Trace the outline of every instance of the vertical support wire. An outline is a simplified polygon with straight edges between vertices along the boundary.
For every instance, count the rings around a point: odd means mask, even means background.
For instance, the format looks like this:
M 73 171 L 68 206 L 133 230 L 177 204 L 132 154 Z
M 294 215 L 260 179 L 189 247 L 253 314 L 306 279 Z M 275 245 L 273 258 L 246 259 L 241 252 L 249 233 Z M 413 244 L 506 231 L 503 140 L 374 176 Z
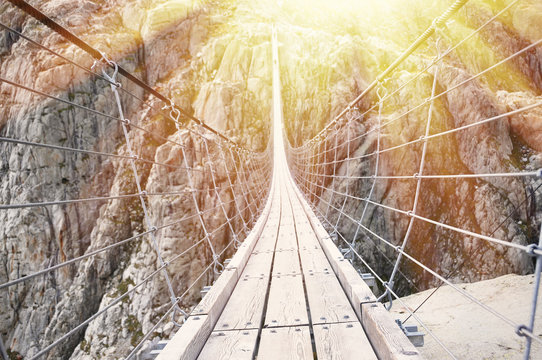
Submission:
M 255 209 L 254 211 L 255 215 L 253 220 L 256 220 L 260 213 L 260 208 L 261 200 L 260 196 L 254 197 L 254 193 L 261 194 L 263 189 L 261 188 L 261 184 L 259 180 L 258 181 L 259 176 L 259 172 L 254 165 L 254 157 L 250 156 L 245 159 L 245 166 L 248 170 L 247 174 L 248 176 L 247 183 L 247 187 L 250 186 L 250 192 L 252 197 L 254 201 L 254 205 Z M 254 178 L 250 174 L 256 174 L 256 180 L 248 181 Z
M 165 278 L 169 293 L 171 302 L 175 309 L 172 315 L 172 321 L 174 325 L 180 327 L 181 325 L 177 323 L 175 319 L 177 312 L 179 312 L 186 316 L 186 313 L 178 306 L 178 302 L 167 270 L 168 263 L 164 261 L 157 241 L 156 234 L 157 227 L 152 224 L 145 200 L 146 192 L 142 190 L 139 175 L 136 164 L 137 155 L 134 153 L 128 131 L 128 126 L 129 121 L 125 118 L 123 109 L 118 89 L 121 85 L 116 79 L 118 72 L 118 64 L 110 60 L 102 53 L 103 61 L 114 67 L 114 72 L 112 76 L 108 75 L 104 68 L 102 71 L 103 75 L 111 81 L 110 86 L 115 98 L 120 118 L 128 152 L 131 157 L 130 163 L 139 195 L 140 202 L 143 210 L 145 222 L 150 232 L 153 247 L 156 253 L 161 266 L 163 266 L 162 272 Z
M 187 178 L 191 192 L 196 212 L 204 234 L 204 236 L 211 251 L 213 260 L 213 272 L 219 275 L 224 268 L 224 267 L 219 261 L 220 256 L 216 252 L 212 242 L 212 234 L 208 231 L 203 217 L 204 213 L 201 209 L 196 195 L 197 191 L 195 188 L 191 172 L 194 169 L 189 164 L 187 159 L 185 146 L 181 146 L 181 151 L 187 175 Z M 180 121 L 181 112 L 176 107 L 172 100 L 170 106 L 170 115 L 175 124 L 176 128 L 180 131 Z M 198 134 L 201 138 L 206 139 L 203 135 Z M 218 270 L 220 267 L 222 270 Z
M 413 175 L 418 178 L 417 179 L 416 187 L 412 210 L 407 213 L 410 215 L 409 223 L 394 266 L 388 282 L 385 293 L 378 299 L 381 300 L 387 295 L 390 299 L 388 310 L 392 307 L 391 295 L 389 289 L 393 289 L 395 276 L 398 271 L 403 254 L 403 252 L 408 242 L 413 226 L 415 219 L 412 215 L 416 213 L 421 187 L 422 178 L 418 176 L 423 175 L 427 151 L 428 141 L 427 137 L 429 136 L 434 106 L 434 98 L 439 74 L 442 62 L 439 62 L 435 69 L 432 86 L 427 119 L 425 133 L 422 137 L 422 151 L 418 173 Z M 440 55 L 440 50 L 439 46 L 441 37 L 439 35 L 435 44 L 438 58 Z
M 540 287 L 541 276 L 542 268 L 542 256 L 536 255 L 537 256 L 535 268 L 535 278 L 534 285 L 531 308 L 529 323 L 527 330 L 534 334 L 534 328 L 535 318 Z M 524 360 L 529 360 L 530 356 L 531 349 L 532 343 L 532 339 L 530 336 L 526 336 L 526 346 L 524 356 Z M 539 240 L 537 248 L 542 248 L 542 224 L 541 222 Z M 525 336 L 522 332 L 524 327 L 520 326 L 517 330 L 517 334 L 521 336 Z M 537 246 L 530 246 L 533 250 Z
M 193 179 L 190 170 L 185 150 L 184 147 L 181 150 L 186 169 L 187 174 L 187 178 L 191 191 L 196 213 L 198 214 L 199 221 L 204 232 L 204 236 L 211 251 L 213 260 L 213 270 L 215 274 L 219 274 L 220 272 L 219 268 L 224 269 L 224 267 L 219 261 L 219 256 L 216 252 L 211 240 L 211 235 L 208 231 L 204 220 L 203 213 L 200 209 L 197 197 Z
M 331 200 L 335 192 L 335 178 L 337 170 L 337 156 L 338 138 L 339 126 L 340 122 L 337 122 L 335 126 L 336 126 L 335 136 L 334 143 L 334 149 L 333 170 L 333 174 L 331 180 L 331 188 L 330 203 L 332 203 L 332 201 Z M 330 205 L 328 205 L 326 211 L 325 216 L 326 218 L 330 215 L 329 214 Z
M 255 189 L 257 194 L 261 194 L 264 189 L 262 187 L 260 170 L 258 170 L 259 167 L 254 165 L 254 156 L 251 156 L 248 160 L 247 166 L 250 170 L 249 175 L 249 179 L 251 179 L 250 174 L 256 174 L 256 180 L 251 185 L 251 191 L 253 193 Z M 260 215 L 261 196 L 257 196 L 255 203 L 255 208 L 256 218 Z
M 211 177 L 214 189 L 215 195 L 219 202 L 224 216 L 231 232 L 233 237 L 234 243 L 234 248 L 240 246 L 241 242 L 239 241 L 230 219 L 228 213 L 225 208 L 219 192 L 217 188 L 217 184 L 215 174 L 215 169 L 213 166 L 213 161 L 211 157 L 206 137 L 202 137 L 204 144 L 206 152 L 206 156 L 208 160 L 211 174 Z M 227 164 L 224 165 L 227 166 Z
M 229 150 L 230 156 L 234 165 L 236 175 L 239 182 L 244 201 L 250 205 L 251 203 L 248 198 L 252 196 L 249 190 L 244 170 L 242 164 L 244 160 L 241 155 L 237 153 L 237 160 L 231 149 L 230 147 Z M 247 206 L 250 213 L 250 220 L 246 223 L 251 223 L 254 218 L 254 214 L 252 210 L 251 206 Z M 240 167 L 242 168 L 240 172 L 237 163 L 238 158 Z
M 238 213 L 242 223 L 243 227 L 243 233 L 244 231 L 246 237 L 250 231 L 250 229 L 249 229 L 242 213 L 237 200 L 237 195 L 231 179 L 230 171 L 228 167 L 228 162 L 224 153 L 224 149 L 222 145 L 220 143 L 219 145 L 221 156 L 224 162 L 229 186 L 231 190 L 235 207 L 237 212 Z M 240 188 L 241 194 L 242 192 L 242 188 Z M 233 158 L 231 162 L 234 162 Z
M 349 194 L 349 188 L 350 180 L 349 182 L 348 178 L 350 175 L 350 169 L 349 171 L 350 165 L 350 121 L 346 120 L 347 132 L 347 147 L 346 160 L 345 158 L 346 164 L 346 170 L 345 168 L 347 180 L 345 185 L 345 189 L 346 197 L 345 195 L 342 203 L 341 208 L 341 209 L 337 217 L 336 223 L 335 224 L 335 228 L 337 229 L 339 225 Z
M 377 90 L 377 94 L 379 101 L 378 107 L 377 126 L 377 136 L 376 153 L 374 169 L 374 176 L 373 174 L 370 190 L 366 198 L 366 199 L 370 200 L 372 197 L 376 183 L 377 178 L 379 171 L 380 155 L 379 157 L 381 142 L 381 134 L 382 112 L 383 105 L 385 97 L 387 93 L 387 89 L 386 89 L 381 82 Z M 359 220 L 353 237 L 350 244 L 353 246 L 349 247 L 345 255 L 349 254 L 351 252 L 351 248 L 354 247 L 358 236 L 368 208 L 369 202 L 365 202 L 363 210 Z M 380 91 L 383 87 L 384 91 L 384 95 L 380 95 Z

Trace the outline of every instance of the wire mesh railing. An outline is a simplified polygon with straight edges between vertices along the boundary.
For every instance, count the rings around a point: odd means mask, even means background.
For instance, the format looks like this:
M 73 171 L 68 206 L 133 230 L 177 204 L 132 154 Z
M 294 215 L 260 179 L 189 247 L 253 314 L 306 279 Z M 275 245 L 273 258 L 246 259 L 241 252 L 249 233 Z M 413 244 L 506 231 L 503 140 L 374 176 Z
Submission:
M 415 313 L 425 301 L 413 311 L 404 303 L 399 294 L 418 289 L 416 282 L 408 276 L 417 268 L 434 279 L 432 283 L 444 284 L 509 326 L 512 333 L 526 338 L 525 359 L 530 358 L 531 342 L 542 343 L 533 327 L 536 312 L 542 255 L 542 237 L 526 242 L 512 241 L 496 231 L 510 219 L 511 214 L 492 231 L 485 231 L 471 224 L 452 221 L 460 206 L 451 206 L 439 209 L 440 216 L 424 213 L 424 192 L 442 182 L 454 183 L 457 188 L 464 182 L 471 180 L 490 183 L 494 179 L 521 180 L 525 188 L 534 187 L 542 181 L 542 169 L 521 169 L 510 166 L 508 171 L 454 171 L 447 168 L 441 173 L 431 173 L 440 166 L 426 164 L 428 156 L 439 149 L 433 142 L 444 139 L 450 142 L 453 137 L 506 121 L 509 117 L 530 111 L 541 106 L 541 101 L 510 111 L 504 111 L 450 128 L 434 127 L 431 121 L 447 115 L 435 109 L 436 104 L 454 91 L 460 91 L 483 76 L 540 46 L 542 39 L 528 45 L 475 74 L 448 86 L 440 82 L 439 74 L 450 56 L 460 47 L 517 4 L 520 0 L 511 2 L 467 36 L 446 50 L 441 50 L 446 38 L 445 20 L 467 2 L 457 1 L 395 61 L 370 84 L 365 90 L 318 133 L 299 147 L 287 146 L 288 162 L 296 182 L 329 232 L 335 235 L 338 246 L 343 247 L 345 255 L 373 274 L 380 284 L 382 292 L 379 301 L 388 301 L 388 307 L 392 306 L 394 300 L 399 301 L 416 321 L 430 334 L 449 356 L 457 358 L 446 345 L 446 339 L 439 338 Z M 488 246 L 495 251 L 512 251 L 515 257 L 530 257 L 536 262 L 532 305 L 524 311 L 529 323 L 524 324 L 512 319 L 488 305 L 449 279 L 466 263 L 459 261 L 455 269 L 444 275 L 420 260 L 416 246 L 430 248 L 433 243 L 445 237 L 457 239 L 476 239 L 479 247 Z M 401 63 L 412 56 L 420 45 L 429 41 L 435 44 L 434 58 L 427 62 L 420 61 L 420 70 L 401 84 L 392 81 L 395 69 L 399 68 Z M 404 111 L 390 110 L 401 96 L 401 91 L 428 78 L 432 79 L 427 98 Z M 415 162 L 410 173 L 405 170 L 398 173 L 388 164 L 403 157 L 405 152 L 414 154 Z M 420 121 L 419 134 L 412 133 L 402 134 L 398 144 L 389 140 L 390 136 L 413 119 Z M 386 200 L 385 196 L 395 184 L 411 182 L 399 196 L 409 201 Z M 364 243 L 372 244 L 370 249 L 388 264 L 380 270 L 362 249 Z M 423 233 L 428 237 L 410 246 L 414 230 L 421 226 L 432 229 Z M 393 230 L 385 229 L 374 216 L 389 218 L 397 224 Z M 371 98 L 373 104 L 362 109 L 361 100 Z M 407 284 L 398 292 L 397 283 L 401 281 Z M 401 234 L 392 239 L 393 232 Z
M 91 167 L 84 176 L 73 175 L 71 182 L 77 183 L 79 189 L 93 180 L 93 171 L 99 172 L 101 162 L 111 164 L 116 171 L 125 173 L 120 183 L 94 194 L 78 198 L 69 195 L 88 192 L 68 190 L 54 194 L 43 193 L 5 198 L 0 206 L 4 219 L 20 216 L 29 220 L 39 211 L 53 216 L 66 217 L 66 208 L 87 205 L 103 210 L 115 202 L 121 202 L 130 221 L 138 223 L 130 236 L 112 235 L 106 242 L 81 246 L 78 256 L 48 257 L 46 266 L 6 253 L 5 281 L 0 284 L 0 295 L 11 308 L 19 307 L 24 299 L 34 300 L 32 283 L 41 277 L 57 285 L 58 296 L 56 302 L 43 304 L 36 297 L 35 306 L 46 308 L 47 317 L 55 319 L 58 298 L 68 297 L 75 278 L 59 274 L 60 270 L 70 268 L 77 273 L 87 265 L 110 253 L 109 257 L 127 258 L 136 248 L 135 243 L 147 242 L 155 259 L 140 280 L 123 289 L 87 316 L 77 313 L 80 309 L 67 309 L 74 313 L 73 321 L 61 329 L 50 330 L 47 325 L 35 328 L 32 338 L 8 338 L 5 346 L 0 342 L 2 352 L 16 343 L 26 349 L 25 358 L 35 359 L 65 355 L 84 339 L 86 327 L 122 302 L 129 301 L 149 282 L 163 282 L 170 303 L 154 324 L 132 342 L 132 347 L 126 358 L 132 358 L 155 336 L 157 328 L 170 321 L 179 327 L 186 313 L 181 307 L 191 304 L 187 297 L 194 294 L 206 282 L 212 282 L 224 268 L 223 263 L 243 241 L 264 206 L 269 189 L 268 180 L 272 171 L 271 140 L 263 151 L 248 150 L 224 134 L 214 129 L 174 104 L 172 100 L 158 92 L 107 57 L 25 2 L 11 2 L 58 33 L 94 58 L 94 65 L 89 68 L 5 24 L 0 26 L 62 63 L 82 70 L 88 77 L 87 82 L 100 84 L 95 87 L 110 103 L 109 111 L 97 110 L 92 103 L 80 103 L 76 97 L 19 83 L 5 74 L 0 74 L 0 85 L 10 94 L 9 105 L 18 109 L 18 116 L 36 117 L 33 111 L 44 103 L 63 104 L 84 114 L 75 121 L 92 127 L 109 126 L 116 129 L 107 141 L 119 145 L 104 151 L 100 148 L 101 137 L 81 142 L 76 133 L 66 133 L 76 141 L 46 135 L 59 131 L 53 126 L 44 128 L 44 136 L 36 137 L 16 129 L 15 119 L 8 119 L 0 140 L 3 154 L 10 154 L 10 158 L 1 161 L 21 161 L 26 155 L 48 159 L 44 167 L 64 167 L 60 160 L 75 156 L 81 166 Z M 188 262 L 195 256 L 207 262 L 198 273 L 192 276 L 189 283 L 178 283 L 169 269 L 181 261 Z M 180 252 L 164 251 L 164 231 L 174 231 L 178 226 L 192 228 L 192 236 Z M 21 240 L 20 246 L 31 246 L 34 241 L 51 241 L 49 247 L 64 252 L 60 231 L 49 239 L 43 235 L 28 236 Z M 190 210 L 175 220 L 168 221 L 157 216 L 160 206 L 183 206 Z M 158 192 L 148 189 L 153 172 L 165 179 Z M 151 124 L 157 117 L 170 131 L 159 131 Z M 158 159 L 160 146 L 171 150 L 171 156 Z M 63 179 L 43 179 L 55 182 L 60 188 L 69 182 Z M 22 93 L 32 101 L 22 104 L 17 96 Z M 23 274 L 15 268 L 22 262 L 25 268 Z M 57 114 L 56 121 L 58 126 L 63 126 L 61 116 Z M 87 283 L 89 293 L 97 285 Z M 120 222 L 118 227 L 135 226 Z M 136 117 L 137 121 L 129 120 L 127 114 Z M 98 210 L 95 221 L 102 219 Z M 21 169 L 31 174 L 35 169 Z M 91 159 L 92 167 L 84 163 Z M 145 111 L 134 112 L 134 107 Z M 92 234 L 80 234 L 87 238 Z M 136 105 L 128 104 L 133 99 Z

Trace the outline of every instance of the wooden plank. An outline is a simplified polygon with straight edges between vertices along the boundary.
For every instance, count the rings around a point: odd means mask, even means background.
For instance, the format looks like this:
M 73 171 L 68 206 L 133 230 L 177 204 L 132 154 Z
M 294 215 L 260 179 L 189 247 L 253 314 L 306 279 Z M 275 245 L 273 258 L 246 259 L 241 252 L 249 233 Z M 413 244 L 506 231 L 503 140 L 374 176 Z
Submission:
M 306 214 L 325 254 L 347 295 L 351 303 L 356 310 L 357 315 L 379 359 L 422 359 L 419 353 L 400 329 L 380 303 L 363 302 L 368 301 L 374 301 L 374 296 L 362 279 L 354 277 L 351 270 L 355 271 L 350 263 L 346 261 L 306 201 L 297 187 L 293 186 L 294 191 Z
M 384 360 L 420 360 L 423 358 L 417 350 L 394 321 L 381 303 L 371 303 L 361 305 L 362 321 L 362 325 L 379 359 Z
M 208 339 L 197 360 L 228 360 L 232 359 L 239 360 L 251 360 L 254 353 L 258 334 L 258 330 L 241 330 L 239 331 L 230 331 L 220 332 L 216 331 L 211 334 Z
M 308 324 L 308 316 L 306 308 L 305 296 L 303 287 L 302 278 L 299 274 L 295 276 L 281 276 L 273 277 L 271 281 L 271 285 L 264 324 L 268 327 L 302 325 Z
M 270 220 L 266 225 L 266 226 L 252 252 L 259 252 L 274 251 L 276 242 L 278 230 L 278 220 Z
M 300 250 L 299 252 L 301 259 L 301 263 L 303 268 L 303 272 L 305 275 L 316 272 L 317 273 L 329 271 L 333 271 L 332 270 L 331 266 L 325 255 L 320 248 L 315 249 Z
M 302 326 L 298 327 L 290 327 L 266 329 L 262 330 L 260 345 L 257 357 L 258 360 L 313 360 L 314 358 L 311 343 L 310 335 L 308 326 Z
M 366 303 L 375 302 L 377 299 L 370 288 L 361 277 L 358 273 L 348 261 L 344 260 L 338 264 L 337 271 L 337 276 L 354 309 L 359 320 L 361 320 L 361 304 Z
M 298 226 L 296 222 L 296 230 L 298 242 L 300 248 L 306 247 L 307 248 L 312 248 L 316 247 L 321 249 L 320 245 L 317 239 L 316 235 L 312 229 L 313 228 L 308 228 L 304 226 Z
M 274 276 L 278 275 L 299 274 L 301 273 L 301 270 L 299 260 L 299 256 L 297 250 L 286 250 L 275 252 L 272 275 Z
M 315 325 L 313 329 L 318 359 L 341 360 L 376 360 L 377 358 L 372 347 L 359 322 L 353 322 L 351 323 L 343 323 L 319 325 Z
M 356 315 L 338 280 L 331 271 L 326 273 L 311 273 L 305 276 L 305 283 L 312 321 L 313 324 L 321 324 L 341 322 L 348 322 L 357 320 Z
M 197 306 L 192 311 L 191 315 L 209 315 L 214 324 L 217 320 L 235 287 L 239 277 L 237 269 L 232 268 L 223 272 L 215 282 L 208 293 L 203 298 Z
M 256 245 L 253 251 L 253 253 L 272 252 L 273 252 L 275 248 L 276 238 L 276 231 L 274 235 L 274 237 L 270 236 L 267 237 L 260 242 Z
M 256 278 L 241 278 L 224 309 L 215 327 L 214 331 L 219 331 L 236 329 L 237 330 L 259 328 L 263 315 L 265 300 L 269 283 L 269 277 L 264 279 Z
M 241 278 L 252 277 L 268 277 L 271 271 L 271 265 L 273 257 L 273 252 L 263 252 L 261 253 L 253 253 L 248 261 L 242 274 L 241 273 Z
M 280 228 L 277 240 L 276 250 L 294 249 L 298 248 L 295 228 L 293 224 Z
M 161 351 L 156 360 L 189 360 L 196 359 L 207 340 L 207 339 L 211 332 L 212 327 L 210 319 L 205 315 L 201 316 L 190 316 L 187 320 L 168 343 L 165 348 Z

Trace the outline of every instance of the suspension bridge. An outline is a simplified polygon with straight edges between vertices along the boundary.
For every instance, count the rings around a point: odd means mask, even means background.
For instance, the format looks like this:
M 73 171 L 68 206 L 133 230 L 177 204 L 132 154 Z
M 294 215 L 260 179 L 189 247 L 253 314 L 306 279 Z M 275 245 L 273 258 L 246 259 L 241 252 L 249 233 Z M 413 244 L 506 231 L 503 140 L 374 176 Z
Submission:
M 1 76 L 0 83 L 14 92 L 29 93 L 46 101 L 62 103 L 85 113 L 95 121 L 113 122 L 119 126 L 125 144 L 118 152 L 81 148 L 37 141 L 24 137 L 0 137 L 3 151 L 13 152 L 28 148 L 88 158 L 114 160 L 133 177 L 133 192 L 85 198 L 36 201 L 13 201 L 0 205 L 0 211 L 16 211 L 22 216 L 24 209 L 45 208 L 61 210 L 66 206 L 91 203 L 111 205 L 117 201 L 140 207 L 145 230 L 124 239 L 117 239 L 100 248 L 89 248 L 81 255 L 0 283 L 0 291 L 21 292 L 28 283 L 66 267 L 91 263 L 109 252 L 122 250 L 124 245 L 147 240 L 156 258 L 156 267 L 147 271 L 142 278 L 51 341 L 42 339 L 27 344 L 30 359 L 55 358 L 65 346 L 75 347 L 84 336 L 85 329 L 104 314 L 143 291 L 147 285 L 162 276 L 167 294 L 166 308 L 136 341 L 126 358 L 142 358 L 144 346 L 152 348 L 151 338 L 168 320 L 179 328 L 163 348 L 153 352 L 161 359 L 422 359 L 421 354 L 408 337 L 409 331 L 397 324 L 382 302 L 386 300 L 388 308 L 401 300 L 394 286 L 397 276 L 402 276 L 401 262 L 408 260 L 503 322 L 510 330 L 510 335 L 525 338 L 524 358 L 529 360 L 532 343 L 542 344 L 534 329 L 542 263 L 542 236 L 538 244 L 519 244 L 421 216 L 417 210 L 424 179 L 501 178 L 529 178 L 541 180 L 542 170 L 501 173 L 465 174 L 426 174 L 424 165 L 429 141 L 531 110 L 542 105 L 536 103 L 472 123 L 437 133 L 431 133 L 434 101 L 538 46 L 541 39 L 453 87 L 437 94 L 437 76 L 442 60 L 468 38 L 442 52 L 414 77 L 390 93 L 381 93 L 384 82 L 401 63 L 432 37 L 439 38 L 443 26 L 468 0 L 456 1 L 406 50 L 355 99 L 314 137 L 298 148 L 289 143 L 284 126 L 281 95 L 278 30 L 274 26 L 272 34 L 273 101 L 272 124 L 267 148 L 259 152 L 246 148 L 187 112 L 115 62 L 24 1 L 8 0 L 13 4 L 83 50 L 95 61 L 93 67 L 85 67 L 5 24 L 0 26 L 44 52 L 59 58 L 108 87 L 117 113 L 101 112 L 70 97 L 46 92 Z M 501 247 L 528 254 L 536 259 L 532 306 L 524 309 L 528 323 L 519 323 L 481 301 L 407 252 L 412 229 L 416 220 Z M 431 68 L 435 71 L 431 94 L 423 103 L 396 118 L 382 122 L 382 104 Z M 420 108 L 428 110 L 425 132 L 421 137 L 392 148 L 382 148 L 381 133 L 386 126 Z M 373 193 L 378 179 L 410 180 L 417 183 L 412 208 L 404 210 L 374 201 Z M 407 175 L 384 175 L 379 172 L 380 154 L 415 144 L 422 146 L 418 172 Z M 364 221 L 370 205 L 408 218 L 408 227 L 400 244 L 394 244 L 379 234 Z M 356 249 L 359 232 L 397 253 L 391 274 L 378 274 Z M 127 120 L 127 98 L 172 123 L 182 136 L 156 133 L 142 120 Z M 195 222 L 203 236 L 177 253 L 168 252 L 160 242 L 170 228 Z M 164 198 L 172 202 L 187 198 L 193 205 L 193 212 L 170 222 L 154 215 L 151 204 L 154 198 Z M 172 267 L 179 261 L 190 261 L 197 251 L 203 251 L 209 261 L 191 284 L 177 284 Z M 370 91 L 375 91 L 379 100 L 360 116 L 376 109 L 379 123 L 365 132 L 358 132 L 354 126 L 358 118 L 349 115 Z M 152 191 L 146 188 L 151 171 L 181 173 L 187 183 L 162 191 Z M 175 159 L 147 158 L 140 148 L 142 137 L 150 138 L 178 151 Z M 363 197 L 348 188 L 339 188 L 336 183 L 339 178 L 354 178 L 369 181 L 369 192 Z M 374 158 L 374 175 L 362 176 L 351 172 L 348 164 L 361 158 Z M 384 290 L 378 297 L 351 263 L 354 258 L 361 262 Z M 405 306 L 410 315 L 431 338 L 452 358 L 457 358 L 446 346 L 446 339 L 439 338 L 411 309 Z M 209 283 L 200 302 L 188 312 L 181 307 L 187 297 L 205 282 Z M 367 135 L 377 136 L 376 148 L 372 153 L 356 154 L 356 148 Z M 346 202 L 352 200 L 362 203 L 362 218 L 355 218 L 346 211 Z M 354 223 L 356 230 L 353 239 L 347 239 L 338 228 L 341 221 Z M 469 36 L 474 36 L 518 1 L 512 2 Z M 148 97 L 142 97 L 129 90 L 128 82 L 142 89 Z M 0 336 L 0 350 L 3 358 L 9 357 Z M 225 235 L 227 241 L 222 246 L 217 240 Z M 60 316 L 52 309 L 51 318 L 55 320 Z

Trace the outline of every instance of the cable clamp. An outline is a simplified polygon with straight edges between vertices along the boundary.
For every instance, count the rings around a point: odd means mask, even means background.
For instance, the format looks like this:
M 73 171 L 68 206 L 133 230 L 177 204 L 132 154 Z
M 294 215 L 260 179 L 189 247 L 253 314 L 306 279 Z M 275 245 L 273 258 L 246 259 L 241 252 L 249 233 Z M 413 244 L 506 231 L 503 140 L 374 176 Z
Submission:
M 410 210 L 406 212 L 407 216 L 412 217 L 414 213 L 412 212 L 414 211 Z
M 528 329 L 526 325 L 519 325 L 515 330 L 515 332 L 518 336 L 523 337 L 527 336 L 526 335 L 525 330 L 529 330 Z
M 128 119 L 121 119 L 121 122 L 125 125 L 130 125 L 131 121 Z
M 528 255 L 534 257 L 540 255 L 535 252 L 538 250 L 542 250 L 537 244 L 530 244 L 526 247 L 526 251 Z
M 144 190 L 140 192 L 140 195 L 143 196 L 147 196 L 147 192 L 148 191 Z
M 151 232 L 155 232 L 159 229 L 155 226 L 150 226 L 152 227 L 148 230 Z
M 413 176 L 414 179 L 418 179 L 419 175 L 419 173 L 414 173 Z
M 434 19 L 431 26 L 432 26 L 436 33 L 441 34 L 446 27 L 445 23 L 440 23 L 440 17 L 438 17 Z
M 105 70 L 105 68 L 102 68 L 102 72 L 105 77 L 109 79 L 112 83 L 112 86 L 114 86 L 117 88 L 121 87 L 121 86 L 120 82 L 116 81 L 116 77 L 118 73 L 118 65 L 116 62 L 109 60 L 109 58 L 101 51 L 97 51 L 100 53 L 101 57 L 100 61 L 114 68 L 114 72 L 112 76 L 109 76 Z

